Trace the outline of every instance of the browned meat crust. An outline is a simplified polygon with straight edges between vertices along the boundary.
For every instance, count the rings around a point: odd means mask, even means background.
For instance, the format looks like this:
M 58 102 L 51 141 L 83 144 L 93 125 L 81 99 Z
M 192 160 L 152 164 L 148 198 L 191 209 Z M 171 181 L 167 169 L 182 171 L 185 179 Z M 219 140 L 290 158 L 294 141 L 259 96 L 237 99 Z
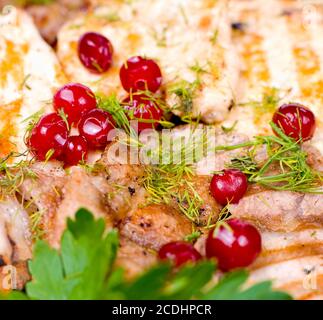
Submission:
M 230 212 L 236 217 L 247 220 L 264 230 L 289 232 L 294 230 L 308 228 L 312 226 L 321 226 L 323 222 L 323 194 L 303 194 L 294 192 L 284 191 L 261 190 L 260 188 L 251 186 L 247 195 L 236 205 L 230 205 Z
M 124 237 L 120 237 L 120 243 L 116 263 L 117 268 L 119 266 L 126 270 L 125 274 L 126 278 L 132 278 L 137 275 L 143 272 L 157 262 L 157 256 L 156 252 L 150 249 L 147 249 Z

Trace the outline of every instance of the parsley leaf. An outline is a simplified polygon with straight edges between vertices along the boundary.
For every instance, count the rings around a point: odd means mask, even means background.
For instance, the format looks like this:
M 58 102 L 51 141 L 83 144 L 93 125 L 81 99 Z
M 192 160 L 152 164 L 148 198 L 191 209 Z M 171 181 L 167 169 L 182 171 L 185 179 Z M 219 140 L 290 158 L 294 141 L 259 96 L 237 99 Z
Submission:
M 95 221 L 92 215 L 84 209 L 80 209 L 76 215 L 76 221 L 68 220 L 68 228 L 63 235 L 61 243 L 61 252 L 51 249 L 47 244 L 42 241 L 37 242 L 34 252 L 34 257 L 29 266 L 33 279 L 26 287 L 26 291 L 28 296 L 33 299 L 98 299 L 102 298 L 102 293 L 105 282 L 106 275 L 110 270 L 115 259 L 118 245 L 117 234 L 113 231 L 104 236 L 105 224 L 102 219 Z
M 82 300 L 107 299 L 139 299 L 143 300 L 172 299 L 291 299 L 288 294 L 272 290 L 270 282 L 262 282 L 246 289 L 242 289 L 248 277 L 247 271 L 237 271 L 226 275 L 216 284 L 212 284 L 212 279 L 216 268 L 214 261 L 205 261 L 192 265 L 186 265 L 177 272 L 173 272 L 171 265 L 167 264 L 158 264 L 132 281 L 125 281 L 123 269 L 114 267 L 118 245 L 117 231 L 106 232 L 104 219 L 95 220 L 92 214 L 83 208 L 76 213 L 75 221 L 68 219 L 67 228 L 62 237 L 60 250 L 53 249 L 43 241 L 37 241 L 34 250 L 34 258 L 29 264 L 29 270 L 33 278 L 26 286 L 26 293 L 15 291 L 0 298 L 11 300 L 32 299 L 36 300 L 51 299 L 65 300 L 70 299 Z
M 29 269 L 33 277 L 33 281 L 27 284 L 26 289 L 28 295 L 31 299 L 50 300 L 58 299 L 61 300 L 67 299 L 70 295 L 75 285 L 76 279 L 66 279 L 64 276 L 64 272 L 61 259 L 57 251 L 51 248 L 43 241 L 39 241 L 35 246 L 34 255 L 35 256 L 34 260 L 29 263 Z

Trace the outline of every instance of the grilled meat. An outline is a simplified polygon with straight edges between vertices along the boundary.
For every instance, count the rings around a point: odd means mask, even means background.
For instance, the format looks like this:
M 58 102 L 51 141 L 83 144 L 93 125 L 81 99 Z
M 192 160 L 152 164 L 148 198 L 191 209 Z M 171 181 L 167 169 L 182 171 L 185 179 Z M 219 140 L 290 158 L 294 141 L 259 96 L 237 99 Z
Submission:
M 196 118 L 200 115 L 203 121 L 210 123 L 221 121 L 225 118 L 233 102 L 239 71 L 239 65 L 231 41 L 231 33 L 230 24 L 227 18 L 227 1 L 210 2 L 209 0 L 195 1 L 148 0 L 131 2 L 110 1 L 108 5 L 99 6 L 92 12 L 68 22 L 58 34 L 58 56 L 69 79 L 87 84 L 97 91 L 108 93 L 117 93 L 118 97 L 124 98 L 124 91 L 121 87 L 119 77 L 119 70 L 122 64 L 131 56 L 140 55 L 150 57 L 157 60 L 163 72 L 163 83 L 162 94 L 166 94 L 166 100 L 176 114 L 182 115 L 193 114 Z M 114 62 L 112 68 L 103 75 L 95 75 L 87 71 L 79 61 L 77 53 L 77 42 L 81 35 L 88 31 L 95 31 L 103 34 L 112 41 L 114 48 Z M 192 97 L 181 96 L 177 88 L 189 91 Z M 187 59 L 180 59 L 184 54 Z
M 22 153 L 26 150 L 24 139 L 28 122 L 22 122 L 41 110 L 48 112 L 53 109 L 49 103 L 57 87 L 61 86 L 66 80 L 62 72 L 54 53 L 41 38 L 30 17 L 26 13 L 14 8 L 0 16 L 1 33 L 0 36 L 0 103 L 1 107 L 0 112 L 0 157 L 5 157 L 11 152 L 17 152 Z

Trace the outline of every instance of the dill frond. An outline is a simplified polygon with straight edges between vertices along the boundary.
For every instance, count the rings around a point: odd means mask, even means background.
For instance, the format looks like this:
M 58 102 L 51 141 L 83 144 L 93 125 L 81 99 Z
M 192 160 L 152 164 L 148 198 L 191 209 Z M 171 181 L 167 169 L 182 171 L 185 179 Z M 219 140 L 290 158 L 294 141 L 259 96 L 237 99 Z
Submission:
M 59 115 L 63 120 L 66 125 L 66 126 L 69 132 L 70 128 L 68 121 L 68 115 L 66 115 L 66 114 L 62 108 L 60 109 L 59 109 L 58 113 Z
M 152 157 L 156 157 L 169 160 L 166 164 L 162 163 L 155 165 L 150 165 L 146 166 L 144 175 L 142 179 L 142 184 L 149 194 L 148 202 L 156 204 L 169 203 L 176 202 L 180 211 L 184 214 L 193 222 L 199 223 L 200 209 L 203 204 L 203 200 L 195 189 L 193 181 L 194 173 L 193 164 L 203 157 L 203 150 L 200 145 L 206 142 L 205 136 L 199 137 L 200 141 L 194 140 L 194 132 L 193 130 L 187 143 L 177 148 L 173 149 L 171 154 L 163 154 L 162 146 Z M 173 145 L 179 144 L 179 140 L 174 140 Z
M 45 111 L 43 107 L 42 109 L 41 109 L 23 120 L 22 119 L 22 123 L 26 123 L 27 124 L 26 131 L 26 135 L 32 130 L 35 125 L 39 120 L 44 113 Z
M 155 28 L 153 28 L 151 34 L 155 41 L 156 41 L 156 45 L 159 47 L 167 47 L 167 35 L 168 27 L 164 27 L 162 30 L 162 32 L 157 31 Z
M 214 34 L 210 37 L 210 41 L 212 45 L 218 44 L 217 43 L 218 39 L 219 31 L 217 28 L 213 33 Z
M 229 133 L 233 131 L 238 123 L 237 119 L 230 127 L 227 127 L 222 125 L 221 128 L 224 133 Z
M 303 151 L 299 142 L 287 136 L 273 123 L 270 124 L 277 136 L 256 136 L 253 141 L 248 142 L 234 146 L 219 146 L 215 148 L 218 150 L 232 150 L 246 147 L 250 148 L 246 155 L 241 157 L 232 159 L 226 167 L 238 169 L 247 175 L 250 183 L 256 183 L 269 189 L 285 191 L 290 191 L 306 193 L 323 193 L 322 184 L 322 173 L 313 170 L 307 163 L 307 153 Z M 265 160 L 261 163 L 256 159 L 257 151 L 265 145 L 267 155 Z
M 45 212 L 46 211 L 42 210 L 40 211 L 36 211 L 29 215 L 31 226 L 32 240 L 36 241 L 42 239 L 46 232 L 45 231 L 42 226 L 42 219 Z
M 253 108 L 254 108 L 254 119 L 255 123 L 257 123 L 261 121 L 265 115 L 269 115 L 273 114 L 282 98 L 280 95 L 280 91 L 276 88 L 275 87 L 271 88 L 267 88 L 260 101 L 251 101 L 244 103 L 240 104 L 240 106 L 249 106 Z
M 198 79 L 194 80 L 196 81 L 190 82 L 183 80 L 176 83 L 175 83 L 169 87 L 169 93 L 171 94 L 175 94 L 179 100 L 179 103 L 174 106 L 173 109 L 181 110 L 182 111 L 186 114 L 190 114 L 192 112 L 193 108 L 193 100 L 195 96 L 196 92 L 200 87 L 202 82 Z
M 200 231 L 196 230 L 195 231 L 193 226 L 193 230 L 192 233 L 186 236 L 185 235 L 184 241 L 190 242 L 192 243 L 196 242 L 196 240 L 203 234 Z
M 108 96 L 98 95 L 97 97 L 98 107 L 101 109 L 106 111 L 110 113 L 119 128 L 123 128 L 126 132 L 128 134 L 130 134 L 131 130 L 130 122 L 129 121 L 125 111 L 115 95 Z
M 0 161 L 0 190 L 1 194 L 10 195 L 14 194 L 14 193 L 18 192 L 20 187 L 26 178 L 34 179 L 38 176 L 30 169 L 30 165 L 33 161 L 21 160 L 14 164 L 10 165 L 9 160 L 13 157 L 19 158 L 25 156 L 25 154 L 18 154 L 12 153 L 5 158 Z

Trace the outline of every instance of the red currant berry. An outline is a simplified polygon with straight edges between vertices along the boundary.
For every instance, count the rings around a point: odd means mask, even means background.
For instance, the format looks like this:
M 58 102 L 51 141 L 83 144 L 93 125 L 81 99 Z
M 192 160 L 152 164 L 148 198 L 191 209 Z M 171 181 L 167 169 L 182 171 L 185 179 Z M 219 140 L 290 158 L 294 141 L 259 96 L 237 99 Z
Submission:
M 156 92 L 161 85 L 162 81 L 162 77 L 160 69 L 156 62 L 150 59 L 147 59 L 139 56 L 135 56 L 127 60 L 127 62 L 121 67 L 120 72 L 120 79 L 123 87 L 127 92 L 134 91 L 132 92 L 148 90 L 152 92 Z
M 210 187 L 210 191 L 213 196 L 219 204 L 223 205 L 227 205 L 229 202 L 234 204 L 239 202 L 246 192 L 248 187 L 247 177 L 240 171 L 231 169 L 229 170 L 225 170 L 219 174 L 215 174 L 212 179 Z
M 114 127 L 114 121 L 109 113 L 100 109 L 93 109 L 84 114 L 81 119 L 78 126 L 79 131 L 81 136 L 83 136 L 87 140 L 89 148 L 96 149 L 94 148 L 102 149 L 107 145 L 108 141 L 108 134 Z
M 189 243 L 181 241 L 176 241 L 178 242 L 173 242 L 166 244 L 160 248 L 158 255 L 161 260 L 171 260 L 177 268 L 178 267 L 189 262 L 195 262 L 201 259 L 202 257 L 198 251 Z
M 35 125 L 27 139 L 27 145 L 32 153 L 38 160 L 43 161 L 51 155 L 50 159 L 56 159 L 63 153 L 65 145 L 67 140 L 68 134 L 68 130 L 66 124 L 60 116 L 55 113 L 53 113 L 42 116 L 36 125 Z
M 237 219 L 232 219 L 227 221 L 229 228 L 221 225 L 217 231 L 211 230 L 206 241 L 206 254 L 208 258 L 217 258 L 219 268 L 223 271 L 229 271 L 236 268 L 241 268 L 249 266 L 257 257 L 261 251 L 261 236 L 257 229 L 252 225 Z
M 275 113 L 273 117 L 273 122 L 288 136 L 298 141 L 306 141 L 312 138 L 314 134 L 316 126 L 315 116 L 312 111 L 305 107 L 300 104 L 294 103 L 282 105 Z
M 164 112 L 157 106 L 155 102 L 148 97 L 144 95 L 134 95 L 131 97 L 129 97 L 123 101 L 124 108 L 127 112 L 129 120 L 138 120 L 138 131 L 139 133 L 145 129 L 152 129 L 157 128 Z
M 96 99 L 94 93 L 87 87 L 81 84 L 76 83 L 72 83 L 64 86 L 56 92 L 55 96 L 54 94 L 53 104 L 56 111 L 63 110 L 67 117 L 67 119 L 70 125 L 78 123 L 82 115 L 87 111 L 96 108 Z
M 64 152 L 62 156 L 62 160 L 64 161 L 66 167 L 67 166 L 71 166 L 78 165 L 81 161 L 86 160 L 88 149 L 87 142 L 85 138 L 81 136 L 72 136 L 68 137 Z
M 80 39 L 78 45 L 78 54 L 80 59 L 82 63 L 86 68 L 92 72 L 97 73 L 102 73 L 107 71 L 110 67 L 112 63 L 113 48 L 111 42 L 107 38 L 102 35 L 94 32 L 90 32 L 83 35 Z

